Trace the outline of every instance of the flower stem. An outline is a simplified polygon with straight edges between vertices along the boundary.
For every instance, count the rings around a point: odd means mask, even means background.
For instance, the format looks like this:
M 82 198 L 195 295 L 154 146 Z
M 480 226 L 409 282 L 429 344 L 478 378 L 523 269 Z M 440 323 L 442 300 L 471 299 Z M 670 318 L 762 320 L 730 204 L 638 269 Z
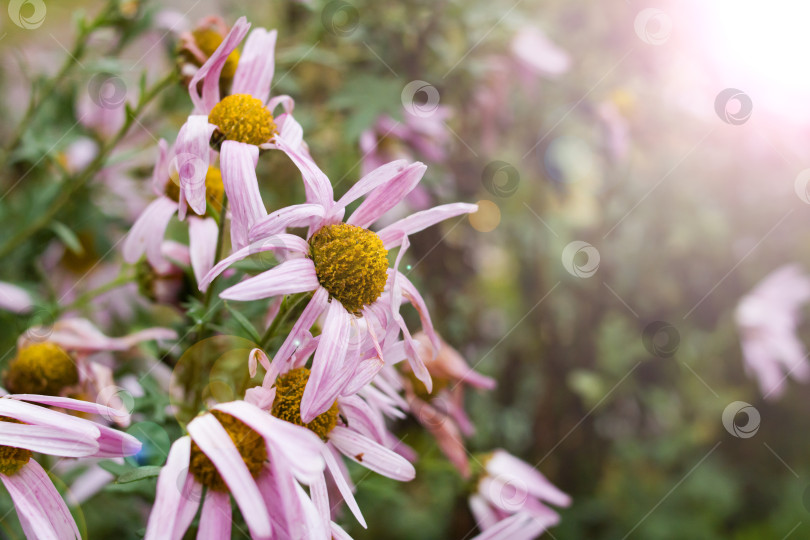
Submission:
M 133 276 L 128 274 L 127 274 L 117 277 L 117 278 L 106 283 L 77 297 L 72 303 L 67 306 L 58 308 L 58 312 L 62 313 L 72 311 L 81 308 L 98 296 L 105 293 L 132 282 Z
M 224 242 L 224 223 L 227 212 L 228 202 L 227 195 L 223 195 L 223 199 L 218 222 L 218 233 L 215 251 L 214 266 L 221 260 L 221 253 Z M 200 322 L 195 341 L 202 337 L 204 332 L 206 323 L 208 319 L 209 305 L 211 300 L 213 289 L 220 276 L 216 276 L 211 282 L 206 290 L 203 299 L 203 307 L 204 319 Z
M 270 342 L 275 336 L 279 328 L 289 319 L 290 315 L 293 311 L 308 295 L 305 293 L 298 295 L 293 295 L 285 297 L 280 308 L 278 313 L 271 324 L 265 332 L 261 340 L 261 346 L 263 350 L 266 350 Z

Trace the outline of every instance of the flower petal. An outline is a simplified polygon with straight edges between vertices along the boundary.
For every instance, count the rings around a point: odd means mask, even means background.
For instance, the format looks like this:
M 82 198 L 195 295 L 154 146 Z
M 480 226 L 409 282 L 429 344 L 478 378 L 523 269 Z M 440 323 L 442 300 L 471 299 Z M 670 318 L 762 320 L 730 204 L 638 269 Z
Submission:
M 166 197 L 159 197 L 147 206 L 131 228 L 123 244 L 122 253 L 125 261 L 131 264 L 136 263 L 146 251 L 148 261 L 159 271 L 165 271 L 169 268 L 169 264 L 163 257 L 161 249 L 165 231 L 171 218 L 177 211 L 177 204 Z
M 69 457 L 83 457 L 93 455 L 99 448 L 98 442 L 91 438 L 68 431 L 60 432 L 47 427 L 33 425 L 17 424 L 6 422 L 0 422 L 0 438 L 4 445 L 20 448 L 24 448 L 32 451 L 56 456 Z
M 324 207 L 319 204 L 305 204 L 292 205 L 278 210 L 258 220 L 249 233 L 249 240 L 253 242 L 265 237 L 284 232 L 289 227 L 295 227 L 308 226 L 316 218 L 324 218 Z
M 399 245 L 402 237 L 413 234 L 447 219 L 463 214 L 476 212 L 478 208 L 477 204 L 453 203 L 435 207 L 415 213 L 391 224 L 379 231 L 378 234 L 387 250 Z
M 197 71 L 189 83 L 189 90 L 190 96 L 197 112 L 209 112 L 220 100 L 219 85 L 220 74 L 229 56 L 243 40 L 249 29 L 250 25 L 245 17 L 240 17 L 235 23 L 228 34 L 220 45 L 204 64 Z M 202 98 L 197 90 L 199 81 L 203 81 Z
M 190 437 L 184 436 L 175 441 L 172 445 L 166 462 L 158 477 L 155 501 L 148 522 L 145 536 L 145 540 L 157 540 L 166 537 L 168 532 L 171 540 L 182 538 L 193 516 L 184 525 L 178 521 L 181 506 L 189 507 L 189 503 L 194 505 L 195 511 L 198 506 L 199 500 L 193 497 L 194 493 L 185 489 L 189 481 L 194 482 L 193 476 L 188 471 L 190 457 L 191 441 Z
M 211 269 L 215 261 L 217 244 L 219 229 L 216 222 L 213 218 L 206 218 L 202 219 L 194 218 L 189 218 L 189 248 L 192 268 L 196 279 L 198 283 Z
M 56 434 L 60 433 L 78 435 L 94 441 L 100 436 L 100 432 L 96 424 L 87 420 L 75 417 L 49 409 L 14 399 L 9 399 L 11 395 L 0 399 L 0 415 L 10 417 L 32 426 L 39 426 L 49 428 Z
M 284 364 L 292 355 L 298 346 L 303 342 L 301 334 L 311 328 L 317 319 L 326 310 L 329 296 L 328 292 L 322 287 L 318 287 L 315 292 L 312 298 L 306 306 L 278 351 L 273 360 L 274 367 L 280 372 L 284 371 L 282 368 Z
M 385 164 L 375 169 L 356 182 L 337 202 L 335 206 L 338 208 L 344 208 L 356 200 L 385 183 L 390 182 L 408 166 L 408 161 L 403 159 Z
M 33 306 L 33 301 L 31 295 L 25 290 L 10 283 L 0 282 L 0 309 L 6 310 L 18 314 L 29 312 Z
M 170 165 L 170 174 L 172 178 L 177 174 L 181 196 L 198 215 L 203 215 L 206 210 L 206 179 L 210 158 L 210 150 L 209 143 L 216 126 L 209 124 L 207 116 L 201 115 L 191 115 L 180 129 L 175 146 L 175 156 Z M 181 201 L 179 206 L 183 206 Z
M 323 451 L 323 456 L 327 469 L 332 477 L 344 501 L 363 528 L 367 528 L 367 524 L 357 503 L 354 497 L 352 486 L 350 486 L 342 468 L 333 454 L 328 448 Z
M 373 471 L 390 478 L 402 481 L 411 481 L 415 476 L 415 470 L 412 464 L 398 454 L 362 435 L 342 426 L 336 426 L 329 435 L 329 440 L 345 455 L 354 461 Z
M 248 94 L 266 104 L 268 100 L 275 67 L 274 57 L 277 35 L 277 30 L 268 31 L 262 28 L 255 28 L 248 37 L 241 54 L 231 87 L 231 94 Z
M 232 243 L 235 249 L 239 249 L 248 244 L 248 233 L 255 223 L 267 215 L 265 207 L 260 194 L 255 169 L 257 162 L 259 150 L 257 146 L 234 141 L 227 140 L 221 144 L 220 160 L 223 184 L 228 198 L 231 217 L 231 233 Z
M 374 189 L 354 212 L 346 222 L 351 225 L 367 228 L 389 210 L 398 204 L 418 184 L 427 168 L 422 162 L 416 162 L 404 168 L 386 183 Z
M 320 287 L 312 260 L 305 258 L 288 260 L 273 268 L 246 280 L 223 291 L 219 296 L 224 299 L 246 301 L 267 298 L 278 295 L 312 291 Z
M 191 421 L 187 427 L 189 434 L 205 455 L 211 460 L 236 501 L 252 535 L 269 538 L 272 533 L 270 519 L 262 500 L 261 494 L 246 465 L 228 433 L 212 414 L 204 414 Z
M 208 490 L 203 504 L 198 531 L 197 540 L 218 540 L 230 537 L 231 533 L 232 516 L 232 512 L 229 494 L 212 490 Z
M 277 147 L 286 153 L 302 173 L 306 195 L 306 203 L 319 204 L 328 212 L 334 203 L 333 198 L 334 197 L 332 185 L 328 178 L 318 167 L 311 158 L 299 148 L 294 146 L 281 137 L 276 137 L 275 142 Z

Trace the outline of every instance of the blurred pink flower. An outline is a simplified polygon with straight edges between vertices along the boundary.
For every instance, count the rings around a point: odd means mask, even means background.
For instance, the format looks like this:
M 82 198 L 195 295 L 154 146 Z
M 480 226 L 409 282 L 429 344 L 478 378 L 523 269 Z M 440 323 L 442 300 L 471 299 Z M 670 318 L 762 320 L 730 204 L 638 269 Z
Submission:
M 801 382 L 810 381 L 810 369 L 805 348 L 796 335 L 796 328 L 801 319 L 800 308 L 810 300 L 810 277 L 804 274 L 798 265 L 786 265 L 768 275 L 747 295 L 740 300 L 735 313 L 735 317 L 741 337 L 742 350 L 747 373 L 756 377 L 764 398 L 778 398 L 784 391 L 788 375 Z
M 4 282 L 0 282 L 0 309 L 19 314 L 30 312 L 33 306 L 33 301 L 31 295 L 25 290 L 15 285 Z
M 559 515 L 545 504 L 549 503 L 562 507 L 570 506 L 571 498 L 556 487 L 543 475 L 533 467 L 503 450 L 496 450 L 485 458 L 484 471 L 477 485 L 477 492 L 470 497 L 469 502 L 470 508 L 482 533 L 475 537 L 476 540 L 497 540 L 532 539 L 559 522 Z
M 520 63 L 524 72 L 532 72 L 538 75 L 554 78 L 564 73 L 569 69 L 571 63 L 569 54 L 552 42 L 541 29 L 533 26 L 523 26 L 513 38 L 511 45 L 512 56 Z

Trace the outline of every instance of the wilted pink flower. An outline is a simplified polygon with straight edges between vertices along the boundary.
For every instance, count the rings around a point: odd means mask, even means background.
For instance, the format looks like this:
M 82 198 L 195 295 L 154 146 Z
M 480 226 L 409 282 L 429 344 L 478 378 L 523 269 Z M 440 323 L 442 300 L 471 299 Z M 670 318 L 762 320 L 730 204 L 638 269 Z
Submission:
M 402 301 L 410 301 L 419 313 L 423 328 L 432 338 L 435 334 L 425 303 L 415 286 L 397 268 L 409 245 L 408 236 L 446 219 L 475 211 L 477 205 L 461 203 L 447 204 L 413 214 L 390 225 L 375 233 L 368 228 L 402 200 L 419 182 L 426 168 L 422 163 L 391 162 L 360 179 L 339 201 L 334 201 L 331 182 L 308 157 L 290 150 L 289 155 L 302 172 L 307 190 L 308 203 L 295 205 L 276 211 L 260 221 L 250 231 L 251 244 L 239 250 L 216 265 L 199 286 L 204 290 L 213 278 L 229 265 L 254 253 L 265 251 L 292 254 L 290 259 L 271 269 L 225 290 L 219 296 L 225 299 L 246 301 L 311 291 L 315 293 L 275 357 L 274 362 L 281 364 L 291 356 L 302 333 L 310 329 L 318 317 L 326 313 L 320 344 L 313 359 L 312 372 L 302 406 L 302 418 L 307 422 L 325 411 L 339 395 L 356 367 L 357 356 L 348 355 L 350 337 L 357 334 L 360 341 L 369 338 L 377 343 L 382 336 L 375 333 L 375 327 L 385 331 L 392 323 L 404 333 L 409 362 L 416 376 L 430 390 L 432 386 L 428 372 L 416 352 L 416 345 L 399 311 Z M 286 228 L 309 226 L 308 240 L 283 232 Z M 343 217 L 347 206 L 365 195 L 364 200 L 344 223 Z M 393 268 L 389 268 L 387 249 L 400 248 Z
M 203 488 L 207 488 L 201 516 L 200 532 L 210 538 L 228 538 L 231 530 L 231 495 L 235 500 L 253 538 L 328 538 L 314 507 L 298 481 L 308 484 L 316 482 L 324 466 L 322 455 L 323 442 L 309 430 L 278 419 L 248 402 L 235 401 L 217 405 L 209 412 L 197 417 L 188 424 L 188 435 L 175 441 L 158 479 L 157 494 L 146 532 L 146 539 L 181 539 L 198 510 Z
M 503 450 L 494 450 L 484 461 L 484 470 L 477 486 L 477 492 L 470 497 L 469 502 L 470 508 L 482 533 L 475 537 L 478 540 L 495 540 L 532 539 L 559 522 L 559 515 L 545 504 L 548 503 L 563 507 L 570 505 L 571 498 L 556 487 L 543 475 L 533 467 Z
M 736 310 L 735 316 L 741 337 L 741 344 L 746 369 L 749 375 L 754 375 L 758 380 L 762 394 L 767 398 L 777 398 L 784 392 L 786 379 L 790 376 L 803 383 L 810 379 L 810 369 L 805 348 L 796 335 L 796 328 L 801 319 L 799 308 L 810 300 L 810 277 L 806 276 L 797 265 L 788 265 L 780 268 L 767 276 L 746 296 L 742 298 Z
M 45 471 L 32 457 L 32 452 L 61 457 L 119 457 L 133 455 L 141 449 L 141 443 L 130 435 L 87 420 L 52 410 L 48 406 L 107 416 L 119 414 L 115 410 L 92 403 L 65 398 L 33 395 L 12 395 L 0 398 L 0 455 L 0 479 L 12 498 L 23 529 L 28 538 L 81 539 L 78 529 L 67 507 Z

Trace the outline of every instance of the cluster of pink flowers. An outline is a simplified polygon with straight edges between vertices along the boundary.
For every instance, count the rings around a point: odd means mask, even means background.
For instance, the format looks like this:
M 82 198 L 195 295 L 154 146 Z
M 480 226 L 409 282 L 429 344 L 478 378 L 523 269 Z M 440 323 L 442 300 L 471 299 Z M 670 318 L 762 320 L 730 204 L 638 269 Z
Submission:
M 182 38 L 191 108 L 173 144 L 160 140 L 151 184 L 156 197 L 135 220 L 121 248 L 126 262 L 148 266 L 153 278 L 168 287 L 155 295 L 157 301 L 178 291 L 172 280 L 189 266 L 202 296 L 237 302 L 270 301 L 267 329 L 275 328 L 282 298 L 298 294 L 304 306 L 274 353 L 256 346 L 244 359 L 244 370 L 253 378 L 263 370 L 262 382 L 229 402 L 208 401 L 184 427 L 187 434 L 174 441 L 158 479 L 154 505 L 148 518 L 146 539 L 182 538 L 198 516 L 198 538 L 228 538 L 233 526 L 232 497 L 252 538 L 349 538 L 334 520 L 343 503 L 362 526 L 366 526 L 345 461 L 349 460 L 379 474 L 405 483 L 415 478 L 416 453 L 389 430 L 390 422 L 412 413 L 435 438 L 442 451 L 472 485 L 469 506 L 481 531 L 477 538 L 533 538 L 558 522 L 560 516 L 547 505 L 567 506 L 571 500 L 533 467 L 501 450 L 482 455 L 470 455 L 463 440 L 474 432 L 464 409 L 464 388 L 493 389 L 495 381 L 476 372 L 436 333 L 423 296 L 401 268 L 412 235 L 443 221 L 477 211 L 475 204 L 453 203 L 426 208 L 395 220 L 389 213 L 418 188 L 427 166 L 407 159 L 386 160 L 367 135 L 363 142 L 369 155 L 363 175 L 340 198 L 310 153 L 290 96 L 271 96 L 277 31 L 254 28 L 242 17 L 228 30 L 219 20 L 208 20 Z M 5 377 L 15 393 L 0 399 L 0 477 L 14 499 L 23 528 L 30 537 L 71 538 L 80 536 L 63 502 L 29 452 L 68 457 L 129 456 L 141 449 L 137 440 L 104 424 L 129 425 L 127 408 L 104 390 L 113 387 L 113 360 L 92 360 L 90 354 L 127 350 L 143 340 L 176 340 L 173 331 L 154 327 L 123 338 L 108 338 L 85 319 L 67 318 L 46 329 L 32 329 L 19 339 L 18 355 Z M 263 151 L 280 149 L 300 171 L 306 199 L 268 213 L 256 172 Z M 435 126 L 414 121 L 399 129 L 396 135 L 419 143 L 444 136 Z M 22 312 L 31 308 L 31 298 L 12 285 L 0 284 L 0 306 Z M 271 253 L 277 264 L 255 275 L 245 277 L 234 263 L 261 253 Z M 188 225 L 188 246 L 166 238 L 173 217 Z M 55 411 L 51 407 L 101 415 L 109 422 L 96 423 Z M 415 307 L 422 329 L 411 329 L 400 311 L 407 303 Z

